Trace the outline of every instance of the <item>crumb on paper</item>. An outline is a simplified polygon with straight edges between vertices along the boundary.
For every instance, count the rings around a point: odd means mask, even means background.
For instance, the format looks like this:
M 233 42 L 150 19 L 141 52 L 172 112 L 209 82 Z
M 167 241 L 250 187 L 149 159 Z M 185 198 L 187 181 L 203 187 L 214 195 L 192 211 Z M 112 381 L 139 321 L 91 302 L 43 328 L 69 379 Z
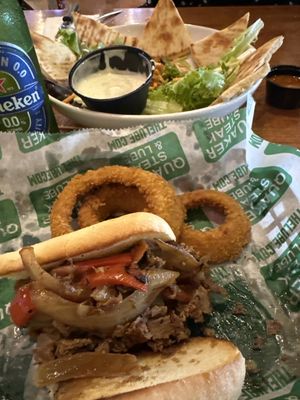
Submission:
M 267 320 L 266 323 L 267 333 L 269 336 L 276 335 L 280 333 L 282 329 L 282 326 L 280 322 L 276 320 Z
M 249 360 L 246 360 L 246 368 L 247 372 L 251 374 L 255 374 L 259 372 L 259 369 L 255 361 L 251 359 L 247 359 Z
M 254 349 L 252 350 L 261 350 L 263 347 L 265 343 L 266 339 L 264 337 L 260 336 L 256 336 L 254 340 L 252 348 Z
M 245 307 L 242 303 L 236 303 L 232 311 L 233 314 L 236 315 L 246 315 L 247 313 Z

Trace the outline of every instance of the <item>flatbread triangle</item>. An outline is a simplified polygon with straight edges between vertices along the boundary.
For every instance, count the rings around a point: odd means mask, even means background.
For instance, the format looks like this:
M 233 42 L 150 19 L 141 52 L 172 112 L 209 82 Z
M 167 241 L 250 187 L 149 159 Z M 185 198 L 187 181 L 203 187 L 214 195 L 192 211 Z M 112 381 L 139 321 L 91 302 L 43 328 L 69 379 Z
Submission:
M 177 9 L 172 0 L 159 0 L 159 1 L 155 8 L 151 17 L 145 26 L 142 36 L 139 42 L 139 47 L 148 53 L 154 58 L 174 58 L 188 54 L 189 54 L 192 41 L 189 33 Z
M 249 18 L 249 13 L 246 13 L 245 15 L 226 28 L 220 31 L 217 31 L 206 37 L 198 41 L 191 44 L 191 55 L 194 61 L 197 66 L 203 66 L 214 65 L 218 63 L 219 61 L 233 46 L 235 39 L 239 37 L 246 29 L 248 24 Z
M 138 40 L 137 38 L 133 36 L 125 35 L 112 28 L 111 28 L 104 24 L 91 18 L 85 16 L 78 13 L 74 13 L 73 17 L 76 29 L 80 43 L 84 43 L 87 47 L 92 48 L 97 48 L 101 44 L 105 46 L 109 46 L 117 44 L 122 44 L 130 46 L 137 46 Z
M 272 39 L 265 43 L 257 49 L 244 60 L 241 65 L 237 76 L 235 80 L 236 81 L 247 77 L 258 69 L 263 65 L 269 62 L 272 56 L 281 46 L 283 42 L 283 36 L 279 36 Z
M 257 81 L 264 78 L 270 70 L 269 62 L 272 56 L 281 46 L 283 42 L 283 36 L 279 36 L 270 40 L 257 49 L 244 60 L 241 65 L 238 73 L 234 81 L 211 105 L 226 102 L 239 95 L 247 90 Z
M 54 41 L 47 37 L 39 34 L 35 32 L 31 31 L 31 35 L 42 72 L 45 77 L 51 80 L 63 83 L 68 81 L 69 72 L 72 67 L 76 61 L 76 57 L 74 53 L 66 46 L 58 41 Z

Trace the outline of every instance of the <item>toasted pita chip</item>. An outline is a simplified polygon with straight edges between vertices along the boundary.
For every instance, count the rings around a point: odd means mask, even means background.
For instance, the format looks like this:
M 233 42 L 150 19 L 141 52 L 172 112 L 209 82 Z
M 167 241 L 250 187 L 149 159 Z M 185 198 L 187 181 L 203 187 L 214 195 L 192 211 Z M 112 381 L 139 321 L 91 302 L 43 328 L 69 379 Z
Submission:
M 266 76 L 270 70 L 270 67 L 268 63 L 263 65 L 256 71 L 256 72 L 249 76 L 242 79 L 225 90 L 211 105 L 227 102 L 233 98 L 238 96 L 245 92 L 259 80 Z
M 215 32 L 212 34 L 196 42 L 191 44 L 191 54 L 193 59 L 197 66 L 205 66 L 217 64 L 222 57 L 233 47 L 234 40 L 242 34 L 246 29 L 248 24 L 249 18 L 249 13 L 246 13 L 245 15 L 231 25 L 220 31 Z
M 192 42 L 190 35 L 179 13 L 172 0 L 159 0 L 159 1 L 155 8 L 151 17 L 145 26 L 139 45 L 144 50 L 154 58 L 174 58 L 190 53 L 190 46 Z
M 274 38 L 267 42 L 250 55 L 243 61 L 241 65 L 238 73 L 232 85 L 223 92 L 212 104 L 217 104 L 222 102 L 226 102 L 248 90 L 255 82 L 263 78 L 267 75 L 270 70 L 269 62 L 273 54 L 279 49 L 283 42 L 283 36 L 279 36 Z
M 87 17 L 82 15 L 78 13 L 74 13 L 73 16 L 77 34 L 80 42 L 91 48 L 98 47 L 101 42 L 104 46 L 108 46 L 116 44 L 122 44 L 132 46 L 137 46 L 138 39 L 133 36 L 127 36 L 111 28 L 100 22 Z
M 235 80 L 237 82 L 255 72 L 263 65 L 269 62 L 272 56 L 281 46 L 283 42 L 283 36 L 279 36 L 270 40 L 257 49 L 244 60 L 241 65 L 239 71 Z
M 45 77 L 54 81 L 60 82 L 64 82 L 68 80 L 68 75 L 70 70 L 76 61 L 76 57 L 74 53 L 66 46 L 60 42 L 54 41 L 49 38 L 32 31 L 31 30 L 31 35 L 42 72 Z

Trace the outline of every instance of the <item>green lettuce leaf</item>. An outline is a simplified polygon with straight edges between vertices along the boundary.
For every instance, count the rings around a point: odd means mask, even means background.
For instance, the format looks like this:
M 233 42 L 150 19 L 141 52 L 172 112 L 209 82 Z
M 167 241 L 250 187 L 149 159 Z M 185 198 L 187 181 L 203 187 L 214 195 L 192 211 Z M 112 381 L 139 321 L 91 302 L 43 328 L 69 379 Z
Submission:
M 226 83 L 225 90 L 233 82 L 239 70 L 241 60 L 239 58 L 242 54 L 246 52 L 257 39 L 258 35 L 264 24 L 261 19 L 259 19 L 250 26 L 235 40 L 233 48 L 223 56 L 219 63 L 219 67 L 220 67 L 225 77 Z
M 236 40 L 232 49 L 227 53 L 223 56 L 220 63 L 228 64 L 230 62 L 235 62 L 239 56 L 249 49 L 251 45 L 256 41 L 259 33 L 264 25 L 263 20 L 259 19 L 246 29 Z
M 56 40 L 60 41 L 61 42 L 69 48 L 78 57 L 82 56 L 82 50 L 80 45 L 78 39 L 76 32 L 72 29 L 60 28 L 57 33 L 56 36 Z
M 222 92 L 225 86 L 225 77 L 220 69 L 201 68 L 188 73 L 183 77 L 167 83 L 149 92 L 149 99 L 152 101 L 161 101 L 177 103 L 182 107 L 182 112 L 205 107 L 211 104 Z
M 181 77 L 182 75 L 182 74 L 178 68 L 174 63 L 170 61 L 166 61 L 162 75 L 163 79 L 169 81 L 175 79 L 173 78 Z
M 147 101 L 146 106 L 143 112 L 143 114 L 153 115 L 158 114 L 167 114 L 171 113 L 182 112 L 183 111 L 182 106 L 181 106 L 177 103 L 176 102 L 171 100 L 171 101 L 164 98 L 161 100 L 158 99 L 154 100 L 148 97 Z

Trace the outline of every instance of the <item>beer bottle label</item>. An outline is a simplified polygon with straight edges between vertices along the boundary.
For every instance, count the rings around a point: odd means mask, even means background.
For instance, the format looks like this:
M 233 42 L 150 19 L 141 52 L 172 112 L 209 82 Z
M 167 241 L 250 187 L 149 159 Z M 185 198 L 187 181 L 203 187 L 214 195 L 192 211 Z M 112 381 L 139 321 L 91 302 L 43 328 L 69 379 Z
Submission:
M 0 42 L 0 131 L 30 132 L 37 131 L 46 132 L 48 127 L 48 120 L 45 108 L 45 98 L 42 86 L 38 79 L 37 71 L 30 57 L 19 47 L 10 43 Z

